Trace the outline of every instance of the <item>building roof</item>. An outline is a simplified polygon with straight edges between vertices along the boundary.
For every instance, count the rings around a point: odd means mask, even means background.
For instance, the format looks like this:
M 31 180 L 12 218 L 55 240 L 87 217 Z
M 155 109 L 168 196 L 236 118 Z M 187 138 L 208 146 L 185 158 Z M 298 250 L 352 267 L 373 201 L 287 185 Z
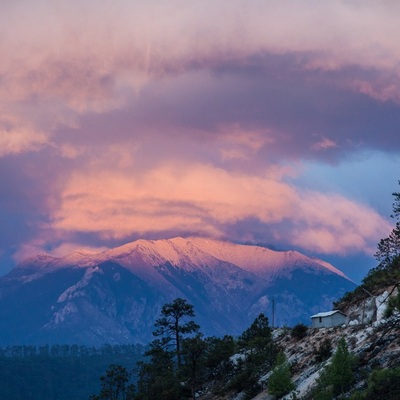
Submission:
M 334 311 L 325 312 L 321 312 L 317 314 L 311 316 L 310 318 L 316 318 L 323 317 L 327 317 L 335 314 L 338 313 L 342 314 L 343 316 L 347 316 L 344 313 L 338 310 L 332 310 Z

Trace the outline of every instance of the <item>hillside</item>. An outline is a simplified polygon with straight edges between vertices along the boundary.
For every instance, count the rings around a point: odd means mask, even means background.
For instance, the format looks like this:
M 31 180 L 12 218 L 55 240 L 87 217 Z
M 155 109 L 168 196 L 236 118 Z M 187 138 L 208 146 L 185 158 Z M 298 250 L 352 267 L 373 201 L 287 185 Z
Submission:
M 381 388 L 381 395 L 372 390 L 371 372 L 378 376 L 378 371 L 391 371 L 395 373 L 400 366 L 400 312 L 395 313 L 390 318 L 384 318 L 384 311 L 387 307 L 389 302 L 389 294 L 394 287 L 390 287 L 375 298 L 378 312 L 368 314 L 368 324 L 360 324 L 350 317 L 349 324 L 332 328 L 308 329 L 303 339 L 294 337 L 291 329 L 274 329 L 274 342 L 285 355 L 290 368 L 291 378 L 296 388 L 282 399 L 295 399 L 312 400 L 319 398 L 315 391 L 319 376 L 332 362 L 332 358 L 341 338 L 345 338 L 350 353 L 355 356 L 356 362 L 353 368 L 354 376 L 354 382 L 346 392 L 343 398 L 379 400 L 400 399 L 400 389 L 393 393 L 392 380 L 386 378 L 387 391 Z M 271 375 L 271 368 L 267 368 L 258 372 L 258 393 L 252 396 L 250 388 L 245 386 L 243 391 L 223 391 L 222 395 L 217 393 L 224 384 L 226 389 L 230 385 L 219 381 L 209 382 L 200 394 L 199 398 L 205 400 L 240 400 L 244 399 L 263 400 L 282 398 L 269 395 L 268 388 L 268 382 Z M 235 380 L 235 375 L 241 369 L 235 360 L 242 359 L 246 363 L 246 354 L 237 355 L 231 359 L 235 366 L 236 372 L 229 378 Z M 353 303 L 351 307 L 354 315 L 362 315 L 364 308 L 364 302 Z M 331 347 L 331 355 L 324 354 L 324 347 L 328 342 Z M 394 297 L 398 293 L 394 291 L 390 297 Z M 396 383 L 400 377 L 400 372 L 396 376 Z M 332 399 L 330 396 L 321 398 Z M 369 386 L 369 394 L 366 394 Z

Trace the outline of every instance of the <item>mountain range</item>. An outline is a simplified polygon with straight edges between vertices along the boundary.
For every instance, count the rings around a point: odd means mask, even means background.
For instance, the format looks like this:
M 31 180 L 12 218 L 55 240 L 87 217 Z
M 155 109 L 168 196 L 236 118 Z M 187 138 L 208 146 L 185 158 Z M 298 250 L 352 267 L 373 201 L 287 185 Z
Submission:
M 327 262 L 306 256 L 296 251 L 277 252 L 260 246 L 246 245 L 195 237 L 187 238 L 177 238 L 161 240 L 138 240 L 120 247 L 98 253 L 78 251 L 65 257 L 56 257 L 41 255 L 26 260 L 0 279 L 0 345 L 73 343 L 98 346 L 103 344 L 146 343 L 152 340 L 155 319 L 159 318 L 162 306 L 178 297 L 184 298 L 194 306 L 197 322 L 206 335 L 239 334 L 246 329 L 258 314 L 263 312 L 274 326 L 293 325 L 300 322 L 309 325 L 311 314 L 332 309 L 332 303 L 356 285 L 340 271 Z

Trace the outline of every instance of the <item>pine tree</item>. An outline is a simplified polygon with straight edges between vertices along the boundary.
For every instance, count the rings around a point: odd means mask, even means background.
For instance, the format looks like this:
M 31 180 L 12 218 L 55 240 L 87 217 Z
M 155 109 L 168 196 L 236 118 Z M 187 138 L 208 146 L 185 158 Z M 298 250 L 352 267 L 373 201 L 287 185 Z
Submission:
M 333 387 L 333 391 L 335 395 L 340 394 L 344 394 L 345 392 L 350 386 L 354 381 L 354 376 L 352 368 L 354 364 L 354 358 L 349 351 L 344 337 L 342 337 L 338 343 L 338 347 L 334 355 L 333 354 L 332 362 L 329 369 L 330 371 L 330 381 Z
M 276 365 L 272 371 L 268 381 L 268 393 L 279 398 L 292 391 L 295 387 L 292 381 L 291 376 L 290 367 L 283 352 L 279 352 L 277 358 Z
M 247 351 L 247 362 L 257 368 L 258 366 L 263 365 L 267 367 L 272 366 L 276 359 L 277 353 L 276 347 L 272 339 L 272 331 L 269 325 L 268 319 L 262 312 L 254 321 L 249 328 L 245 330 L 239 338 L 238 344 L 240 348 Z
M 192 338 L 187 338 L 182 341 L 182 354 L 184 359 L 183 374 L 186 377 L 190 387 L 192 399 L 195 400 L 196 396 L 196 390 L 199 378 L 201 374 L 205 369 L 204 365 L 206 352 L 207 344 L 202 338 L 201 333 Z
M 134 393 L 135 389 L 133 384 L 129 384 L 130 379 L 130 375 L 125 368 L 119 365 L 110 365 L 106 372 L 106 375 L 100 378 L 101 386 L 100 394 L 91 396 L 91 400 L 134 400 Z
M 325 369 L 318 380 L 318 384 L 316 390 L 315 399 L 320 400 L 331 399 L 340 395 L 344 395 L 354 381 L 354 377 L 353 368 L 355 364 L 355 358 L 349 351 L 344 336 L 339 341 L 337 349 L 332 358 L 332 362 Z
M 199 360 L 202 353 L 201 347 L 203 342 L 199 333 L 199 326 L 191 320 L 186 320 L 194 315 L 193 305 L 188 304 L 185 299 L 177 298 L 171 303 L 166 304 L 162 307 L 161 316 L 155 323 L 156 330 L 152 334 L 157 338 L 150 343 L 150 350 L 145 353 L 149 360 L 139 363 L 138 393 L 135 399 L 146 400 L 177 400 L 189 398 L 188 388 L 181 384 L 188 381 L 191 385 L 192 393 L 197 381 Z M 183 357 L 187 365 L 183 365 Z M 198 336 L 192 337 L 193 333 Z
M 148 361 L 138 363 L 139 370 L 138 389 L 138 393 L 135 398 L 139 400 L 177 400 L 183 398 L 182 389 L 176 372 L 172 353 L 164 349 L 160 341 L 156 339 L 150 345 L 150 349 L 144 355 L 150 358 Z
M 161 336 L 161 343 L 164 348 L 168 348 L 173 347 L 177 360 L 177 365 L 179 369 L 182 365 L 181 354 L 181 342 L 186 335 L 198 333 L 200 327 L 195 322 L 191 320 L 185 323 L 181 322 L 185 318 L 195 316 L 193 306 L 191 305 L 185 300 L 181 298 L 177 298 L 172 303 L 166 304 L 162 307 L 161 313 L 162 317 L 156 321 L 155 326 L 157 329 L 153 333 L 154 336 Z
M 395 226 L 392 230 L 388 237 L 380 240 L 378 244 L 378 249 L 375 255 L 376 259 L 380 262 L 380 267 L 383 268 L 393 263 L 394 260 L 400 257 L 400 192 L 395 192 L 391 194 L 394 196 L 394 201 L 392 207 L 393 212 L 391 216 L 393 218 L 397 221 Z
M 268 318 L 261 312 L 251 325 L 250 327 L 243 332 L 239 339 L 239 346 L 246 348 L 260 349 L 264 347 L 265 344 L 269 343 L 272 339 L 272 331 L 269 325 Z

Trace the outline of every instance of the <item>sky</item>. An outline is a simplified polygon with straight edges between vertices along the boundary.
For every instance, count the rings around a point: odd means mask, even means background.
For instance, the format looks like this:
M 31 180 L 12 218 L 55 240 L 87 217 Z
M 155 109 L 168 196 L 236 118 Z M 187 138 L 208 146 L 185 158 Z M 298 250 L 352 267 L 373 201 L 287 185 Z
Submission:
M 6 273 L 24 258 L 45 252 L 59 257 L 80 249 L 99 251 L 141 238 L 154 239 L 198 235 L 244 243 L 259 243 L 281 250 L 293 249 L 327 260 L 357 282 L 377 263 L 373 257 L 378 240 L 388 235 L 394 224 L 390 217 L 393 192 L 398 190 L 400 155 L 400 23 L 400 1 L 340 0 L 325 2 L 318 0 L 201 0 L 145 0 L 66 0 L 0 0 L 0 275 Z

